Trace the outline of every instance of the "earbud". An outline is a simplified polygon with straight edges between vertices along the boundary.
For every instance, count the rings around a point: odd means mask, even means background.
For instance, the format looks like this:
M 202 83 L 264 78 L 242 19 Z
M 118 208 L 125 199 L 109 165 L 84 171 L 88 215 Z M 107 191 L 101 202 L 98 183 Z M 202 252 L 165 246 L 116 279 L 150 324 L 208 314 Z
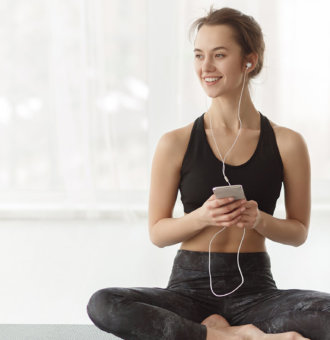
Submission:
M 247 64 L 246 62 L 246 67 L 249 68 L 252 66 L 252 63 L 248 62 Z

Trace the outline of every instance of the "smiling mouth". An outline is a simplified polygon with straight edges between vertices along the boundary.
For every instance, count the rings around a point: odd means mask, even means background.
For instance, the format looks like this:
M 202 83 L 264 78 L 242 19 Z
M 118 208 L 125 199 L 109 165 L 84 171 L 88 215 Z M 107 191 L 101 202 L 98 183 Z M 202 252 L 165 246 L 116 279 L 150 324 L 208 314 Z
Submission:
M 214 78 L 216 77 L 210 77 L 208 78 L 204 78 L 204 82 L 208 85 L 213 85 L 217 83 L 217 81 L 218 83 L 221 78 L 222 80 L 222 77 L 217 77 L 217 79 Z M 205 80 L 208 79 L 210 80 Z

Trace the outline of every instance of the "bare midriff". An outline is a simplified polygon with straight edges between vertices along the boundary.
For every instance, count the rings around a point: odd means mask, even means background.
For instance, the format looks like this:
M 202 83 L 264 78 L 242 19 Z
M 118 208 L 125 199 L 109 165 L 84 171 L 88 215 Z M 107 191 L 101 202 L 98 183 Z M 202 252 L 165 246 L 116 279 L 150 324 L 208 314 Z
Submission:
M 234 227 L 228 227 L 216 236 L 213 240 L 211 246 L 211 252 L 237 253 L 243 234 L 243 228 Z M 196 235 L 189 239 L 181 243 L 180 249 L 195 251 L 202 251 L 209 252 L 209 244 L 213 236 L 223 228 L 221 227 L 206 227 Z M 266 252 L 265 238 L 254 230 L 246 229 L 245 232 L 245 236 L 241 247 L 240 252 Z

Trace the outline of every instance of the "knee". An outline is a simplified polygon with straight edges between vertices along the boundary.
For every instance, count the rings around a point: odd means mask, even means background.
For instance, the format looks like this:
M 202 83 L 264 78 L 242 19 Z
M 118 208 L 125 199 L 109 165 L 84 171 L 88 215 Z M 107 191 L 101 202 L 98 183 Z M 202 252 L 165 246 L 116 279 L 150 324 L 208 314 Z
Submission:
M 102 289 L 97 291 L 91 296 L 87 305 L 87 313 L 91 320 L 98 326 L 100 321 L 105 318 L 106 314 L 107 304 L 108 299 L 109 301 L 107 289 Z
M 116 328 L 115 321 L 116 319 L 114 314 L 117 309 L 118 312 L 118 308 L 115 307 L 118 303 L 121 297 L 119 294 L 115 294 L 115 288 L 105 288 L 95 292 L 90 298 L 87 307 L 87 313 L 90 318 L 96 326 L 105 331 L 110 331 Z

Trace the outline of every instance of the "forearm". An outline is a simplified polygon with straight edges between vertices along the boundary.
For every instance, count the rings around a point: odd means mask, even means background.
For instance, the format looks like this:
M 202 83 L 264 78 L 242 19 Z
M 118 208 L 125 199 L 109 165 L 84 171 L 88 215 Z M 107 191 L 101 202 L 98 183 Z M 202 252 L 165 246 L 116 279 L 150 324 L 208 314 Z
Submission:
M 260 215 L 260 219 L 255 228 L 256 231 L 267 238 L 273 241 L 289 245 L 295 246 L 299 246 L 304 243 L 307 237 L 308 233 L 307 226 L 295 219 L 282 219 L 276 218 L 271 215 L 259 210 Z
M 179 243 L 191 238 L 197 234 L 203 229 L 203 225 L 197 217 L 197 210 L 195 210 L 179 218 L 163 218 L 153 225 L 150 231 L 150 239 L 152 243 L 161 248 Z

